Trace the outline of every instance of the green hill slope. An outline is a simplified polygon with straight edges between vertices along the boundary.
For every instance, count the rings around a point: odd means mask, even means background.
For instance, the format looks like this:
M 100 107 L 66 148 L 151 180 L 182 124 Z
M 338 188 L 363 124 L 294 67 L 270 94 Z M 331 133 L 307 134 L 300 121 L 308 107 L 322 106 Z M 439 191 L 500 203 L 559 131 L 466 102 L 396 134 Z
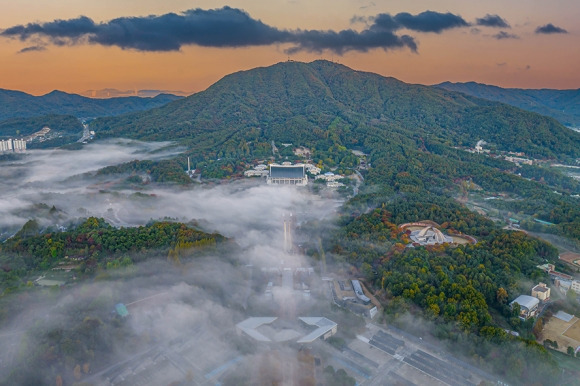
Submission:
M 534 157 L 580 158 L 580 134 L 573 133 L 553 119 L 505 105 L 431 87 L 406 84 L 395 79 L 353 70 L 341 65 L 325 61 L 316 61 L 311 63 L 287 62 L 228 75 L 204 91 L 149 111 L 96 120 L 91 126 L 102 136 L 125 136 L 148 140 L 188 139 L 200 149 L 218 146 L 233 136 L 242 135 L 252 129 L 260 128 L 263 136 L 274 140 L 305 143 L 328 137 L 333 124 L 341 129 L 331 134 L 339 136 L 344 145 L 362 145 L 367 137 L 380 133 L 386 134 L 395 132 L 409 136 L 432 136 L 453 145 L 474 145 L 480 138 L 502 150 L 522 151 Z
M 555 118 L 563 124 L 572 127 L 580 127 L 580 89 L 572 90 L 538 89 L 526 89 L 504 88 L 472 82 L 458 83 L 445 82 L 434 86 L 451 91 L 461 92 L 468 95 L 508 104 L 519 108 Z
M 54 91 L 42 96 L 35 96 L 19 91 L 0 89 L 0 121 L 13 118 L 27 118 L 45 115 L 71 115 L 77 117 L 88 117 L 111 116 L 150 109 L 181 98 L 176 95 L 161 94 L 153 98 L 131 97 L 122 97 L 106 99 L 94 99 L 58 91 Z

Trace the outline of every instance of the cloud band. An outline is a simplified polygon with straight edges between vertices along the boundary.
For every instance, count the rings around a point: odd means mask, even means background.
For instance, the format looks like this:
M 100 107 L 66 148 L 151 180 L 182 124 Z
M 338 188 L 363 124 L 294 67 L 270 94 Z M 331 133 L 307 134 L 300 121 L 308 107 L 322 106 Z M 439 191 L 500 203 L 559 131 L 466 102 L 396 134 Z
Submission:
M 90 18 L 83 16 L 73 19 L 13 26 L 0 32 L 1 36 L 27 41 L 40 39 L 47 43 L 59 45 L 96 44 L 104 46 L 116 46 L 122 49 L 155 52 L 178 51 L 184 46 L 195 45 L 206 47 L 226 47 L 230 48 L 282 44 L 293 44 L 286 51 L 290 53 L 301 51 L 319 52 L 327 50 L 340 54 L 350 51 L 365 52 L 372 49 L 381 48 L 385 50 L 409 48 L 412 52 L 417 50 L 417 44 L 413 36 L 396 33 L 402 29 L 426 33 L 440 33 L 448 29 L 469 26 L 466 21 L 458 15 L 428 11 L 415 15 L 400 13 L 395 15 L 381 14 L 368 19 L 370 25 L 360 32 L 350 29 L 335 31 L 311 30 L 283 30 L 266 24 L 259 20 L 253 18 L 243 10 L 227 7 L 210 10 L 194 9 L 179 13 L 172 13 L 142 17 L 123 17 L 97 24 Z

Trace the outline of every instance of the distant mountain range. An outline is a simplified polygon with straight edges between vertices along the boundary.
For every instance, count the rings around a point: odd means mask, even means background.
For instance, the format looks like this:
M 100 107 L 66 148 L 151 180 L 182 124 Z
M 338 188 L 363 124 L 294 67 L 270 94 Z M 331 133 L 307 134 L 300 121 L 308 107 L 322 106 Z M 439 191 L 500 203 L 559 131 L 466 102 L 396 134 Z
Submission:
M 105 99 L 94 99 L 58 91 L 54 91 L 42 96 L 35 96 L 19 91 L 0 89 L 0 121 L 12 118 L 29 118 L 52 114 L 65 115 L 71 115 L 77 117 L 94 117 L 111 116 L 150 109 L 182 98 L 178 96 L 167 94 L 162 94 L 152 98 L 134 97 L 124 97 Z
M 204 91 L 151 110 L 95 120 L 90 126 L 101 136 L 122 136 L 146 140 L 168 140 L 183 139 L 193 145 L 195 150 L 212 149 L 217 150 L 220 146 L 235 147 L 256 138 L 257 132 L 263 138 L 284 142 L 303 143 L 329 142 L 329 136 L 350 147 L 365 148 L 365 143 L 380 135 L 385 139 L 396 134 L 408 138 L 433 138 L 452 146 L 473 146 L 481 138 L 501 150 L 522 151 L 532 156 L 543 157 L 580 157 L 580 135 L 564 127 L 554 119 L 503 104 L 433 87 L 407 84 L 398 80 L 371 73 L 355 71 L 342 65 L 326 61 L 316 61 L 311 63 L 287 62 L 228 75 Z M 239 142 L 232 144 L 234 138 Z
M 191 95 L 191 92 L 180 91 L 174 90 L 157 90 L 153 89 L 131 90 L 120 90 L 112 88 L 104 88 L 106 89 L 92 90 L 88 90 L 84 92 L 80 93 L 80 95 L 91 98 L 102 98 L 125 97 L 137 96 L 140 97 L 155 97 L 161 94 L 167 94 L 185 97 L 186 96 Z
M 468 95 L 508 104 L 519 108 L 555 118 L 566 126 L 580 128 L 580 89 L 563 90 L 547 89 L 527 89 L 505 88 L 472 82 L 462 83 L 457 83 L 445 82 L 434 86 L 451 91 L 461 92 Z

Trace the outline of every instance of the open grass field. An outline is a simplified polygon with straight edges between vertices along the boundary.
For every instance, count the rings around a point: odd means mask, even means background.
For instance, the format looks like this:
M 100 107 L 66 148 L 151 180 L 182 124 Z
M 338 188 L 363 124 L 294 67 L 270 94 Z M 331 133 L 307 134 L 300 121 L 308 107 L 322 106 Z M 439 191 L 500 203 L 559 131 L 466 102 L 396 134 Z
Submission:
M 544 323 L 544 328 L 538 341 L 541 343 L 546 339 L 558 342 L 558 350 L 565 352 L 568 346 L 572 346 L 575 350 L 580 344 L 580 319 L 576 317 L 572 318 L 568 323 L 555 317 L 552 317 Z
M 566 330 L 563 335 L 564 335 L 576 341 L 580 342 L 580 321 L 578 320 Z

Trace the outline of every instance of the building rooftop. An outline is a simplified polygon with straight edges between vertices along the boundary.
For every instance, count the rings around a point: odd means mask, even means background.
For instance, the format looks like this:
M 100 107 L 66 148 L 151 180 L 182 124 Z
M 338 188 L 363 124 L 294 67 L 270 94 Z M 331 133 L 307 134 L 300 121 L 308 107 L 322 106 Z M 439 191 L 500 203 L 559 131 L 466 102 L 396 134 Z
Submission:
M 270 177 L 275 178 L 304 178 L 305 174 L 304 167 L 303 165 L 270 165 Z
M 297 343 L 310 343 L 322 336 L 333 329 L 333 328 L 337 327 L 337 323 L 334 322 L 324 317 L 299 317 L 300 320 L 309 325 L 319 327 L 307 335 L 298 340 Z
M 245 333 L 258 341 L 265 342 L 271 342 L 271 339 L 261 333 L 257 331 L 257 328 L 265 324 L 270 324 L 279 318 L 275 317 L 253 317 L 245 320 L 237 324 L 236 326 Z
M 450 237 L 445 235 L 438 229 L 433 226 L 427 226 L 420 230 L 412 231 L 410 237 L 413 241 L 423 245 L 429 245 L 447 243 L 453 243 L 453 239 Z
M 294 321 L 283 320 L 276 317 L 251 317 L 241 322 L 236 325 L 237 329 L 254 339 L 260 342 L 283 342 L 296 340 L 297 343 L 310 343 L 337 327 L 337 323 L 323 317 L 299 317 L 300 320 L 308 325 L 318 327 L 303 337 L 303 332 L 299 332 L 302 328 L 293 329 L 297 326 Z
M 555 314 L 553 315 L 557 318 L 565 322 L 570 322 L 574 317 L 574 316 L 560 310 Z
M 364 294 L 362 287 L 359 281 L 357 280 L 351 280 L 351 282 L 353 286 L 354 291 L 357 297 L 361 300 L 366 303 L 370 302 L 370 298 L 369 298 L 365 295 Z
M 548 290 L 548 288 L 544 286 L 539 285 L 535 285 L 537 286 L 533 287 L 532 291 L 541 292 L 547 292 Z
M 129 313 L 126 307 L 123 303 L 120 303 L 115 306 L 115 309 L 119 316 L 124 317 L 128 316 L 129 314 Z
M 525 295 L 520 295 L 513 301 L 509 304 L 511 305 L 515 303 L 519 304 L 521 307 L 525 307 L 526 309 L 530 310 L 539 304 L 539 300 L 536 298 L 531 296 Z

